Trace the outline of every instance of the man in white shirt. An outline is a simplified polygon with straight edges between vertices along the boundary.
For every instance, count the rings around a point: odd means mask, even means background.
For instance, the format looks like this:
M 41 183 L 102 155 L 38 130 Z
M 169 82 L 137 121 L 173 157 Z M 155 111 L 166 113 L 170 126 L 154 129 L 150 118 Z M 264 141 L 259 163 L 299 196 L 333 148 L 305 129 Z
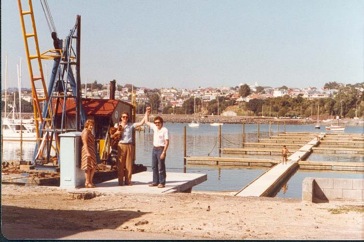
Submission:
M 166 179 L 166 169 L 165 162 L 166 154 L 169 144 L 169 138 L 168 129 L 165 127 L 163 127 L 163 121 L 162 117 L 158 116 L 154 118 L 154 124 L 146 120 L 146 124 L 154 131 L 153 138 L 152 164 L 153 178 L 153 182 L 149 186 L 153 187 L 154 186 L 158 186 L 159 189 L 165 187 Z

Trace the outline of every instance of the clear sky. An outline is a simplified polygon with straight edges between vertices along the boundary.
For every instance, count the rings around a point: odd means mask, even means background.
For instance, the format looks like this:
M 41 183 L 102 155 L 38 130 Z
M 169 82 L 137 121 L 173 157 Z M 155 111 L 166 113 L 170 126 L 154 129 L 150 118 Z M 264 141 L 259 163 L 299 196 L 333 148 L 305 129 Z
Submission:
M 96 80 L 100 83 L 107 83 L 114 79 L 121 85 L 128 83 L 141 87 L 155 88 L 168 87 L 186 88 L 236 86 L 242 83 L 276 87 L 285 86 L 301 88 L 311 86 L 321 88 L 325 83 L 334 81 L 346 84 L 364 82 L 364 0 L 61 0 L 48 0 L 59 37 L 64 39 L 76 22 L 76 15 L 81 15 L 82 26 L 81 61 L 81 71 L 82 83 L 89 83 Z M 8 56 L 8 86 L 17 86 L 17 78 L 16 65 L 22 57 L 22 87 L 30 87 L 17 4 L 16 0 L 1 0 L 1 72 L 3 85 L 5 69 L 5 56 Z M 41 52 L 53 48 L 49 30 L 39 0 L 33 0 Z M 46 74 L 50 72 L 52 61 L 44 61 Z

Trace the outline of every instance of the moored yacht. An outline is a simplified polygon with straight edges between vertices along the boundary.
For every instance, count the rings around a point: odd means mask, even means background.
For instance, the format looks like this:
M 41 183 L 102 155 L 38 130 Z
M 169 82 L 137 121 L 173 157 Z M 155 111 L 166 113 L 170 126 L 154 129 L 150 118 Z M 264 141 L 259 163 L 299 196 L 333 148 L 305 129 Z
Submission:
M 222 126 L 223 124 L 224 123 L 215 122 L 210 124 L 212 126 Z
M 339 125 L 335 125 L 331 124 L 330 126 L 326 126 L 326 130 L 331 131 L 343 131 L 345 130 L 345 126 Z
M 2 127 L 2 140 L 5 141 L 36 141 L 36 136 L 35 127 L 33 123 L 32 123 L 28 120 L 24 120 L 24 122 L 21 120 L 16 119 L 2 118 L 1 129 Z
M 188 127 L 195 128 L 199 127 L 199 123 L 195 121 L 193 121 L 187 125 L 190 126 Z

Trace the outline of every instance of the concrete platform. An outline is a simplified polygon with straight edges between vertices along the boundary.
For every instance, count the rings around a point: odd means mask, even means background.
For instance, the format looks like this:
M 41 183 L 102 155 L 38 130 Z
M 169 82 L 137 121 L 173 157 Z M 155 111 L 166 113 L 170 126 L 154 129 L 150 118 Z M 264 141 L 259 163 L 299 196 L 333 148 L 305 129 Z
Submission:
M 132 186 L 118 186 L 118 179 L 114 179 L 97 184 L 95 188 L 62 188 L 71 193 L 80 193 L 95 192 L 105 194 L 115 194 L 119 193 L 128 194 L 132 193 L 155 194 L 163 194 L 181 192 L 190 192 L 193 187 L 207 180 L 207 174 L 189 173 L 177 173 L 167 172 L 167 180 L 165 188 L 149 187 L 152 181 L 152 172 L 147 172 L 143 172 L 137 173 L 132 176 Z
M 269 196 L 286 178 L 290 176 L 293 171 L 298 167 L 298 162 L 305 157 L 308 156 L 314 146 L 318 145 L 320 139 L 322 139 L 325 135 L 325 133 L 319 133 L 321 134 L 314 138 L 301 148 L 290 156 L 288 158 L 289 163 L 285 164 L 280 163 L 269 170 L 235 194 L 235 196 L 240 196 L 245 197 L 252 196 L 256 197 Z

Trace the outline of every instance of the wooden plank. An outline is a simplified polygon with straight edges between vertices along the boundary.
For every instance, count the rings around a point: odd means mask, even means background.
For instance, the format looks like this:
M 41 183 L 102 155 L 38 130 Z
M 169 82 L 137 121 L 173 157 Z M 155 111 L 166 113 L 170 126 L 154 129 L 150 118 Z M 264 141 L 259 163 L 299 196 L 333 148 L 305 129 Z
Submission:
M 256 147 L 271 148 L 282 147 L 282 144 L 278 143 L 271 143 L 255 142 L 251 142 L 249 143 L 244 143 L 244 147 L 247 148 Z M 299 144 L 284 144 L 289 148 L 293 148 L 297 149 L 301 147 L 303 145 Z
M 187 164 L 190 165 L 199 165 L 220 166 L 251 166 L 266 167 L 270 167 L 280 162 L 278 160 L 264 159 L 240 158 L 242 157 L 199 157 L 193 156 L 195 157 L 186 157 Z
M 248 166 L 261 167 L 271 167 L 281 162 L 279 160 L 257 159 L 243 158 L 221 157 L 187 157 L 187 165 L 192 166 L 226 166 L 235 167 L 239 166 L 244 167 Z M 300 169 L 307 170 L 322 170 L 341 171 L 364 172 L 364 163 L 360 162 L 343 162 L 321 161 L 300 161 L 298 162 Z M 296 153 L 288 158 L 291 160 L 300 159 L 298 156 L 304 156 L 306 152 L 299 152 L 300 154 L 297 153 L 297 158 L 295 157 Z
M 351 153 L 358 154 L 364 154 L 364 149 L 362 148 L 350 148 L 332 147 L 314 147 L 313 150 L 316 153 L 325 153 L 342 154 L 353 154 Z
M 269 139 L 274 140 L 290 140 L 288 141 L 294 140 L 307 141 L 312 139 L 313 137 L 314 139 L 314 136 L 310 137 L 311 136 L 297 137 L 292 137 L 287 136 L 283 137 L 272 137 Z
M 344 162 L 326 161 L 309 161 L 305 160 L 307 161 L 299 161 L 299 165 L 313 165 L 318 166 L 322 165 L 339 166 L 357 167 L 364 167 L 364 163 L 362 162 Z
M 324 140 L 322 141 L 321 141 L 320 145 L 324 147 L 339 147 L 339 146 L 343 148 L 360 148 L 364 147 L 364 142 L 359 142 L 351 141 L 347 142 L 339 141 L 328 141 Z
M 295 144 L 302 145 L 306 144 L 306 142 L 299 140 L 288 140 L 290 141 L 285 140 L 269 139 L 263 138 L 258 140 L 261 142 L 266 143 L 277 143 L 281 144 L 286 143 Z
M 299 161 L 298 163 L 300 167 L 300 169 L 307 170 L 322 170 L 341 171 L 362 172 L 364 171 L 364 164 L 359 162 L 339 162 L 323 161 L 319 162 L 313 161 Z

